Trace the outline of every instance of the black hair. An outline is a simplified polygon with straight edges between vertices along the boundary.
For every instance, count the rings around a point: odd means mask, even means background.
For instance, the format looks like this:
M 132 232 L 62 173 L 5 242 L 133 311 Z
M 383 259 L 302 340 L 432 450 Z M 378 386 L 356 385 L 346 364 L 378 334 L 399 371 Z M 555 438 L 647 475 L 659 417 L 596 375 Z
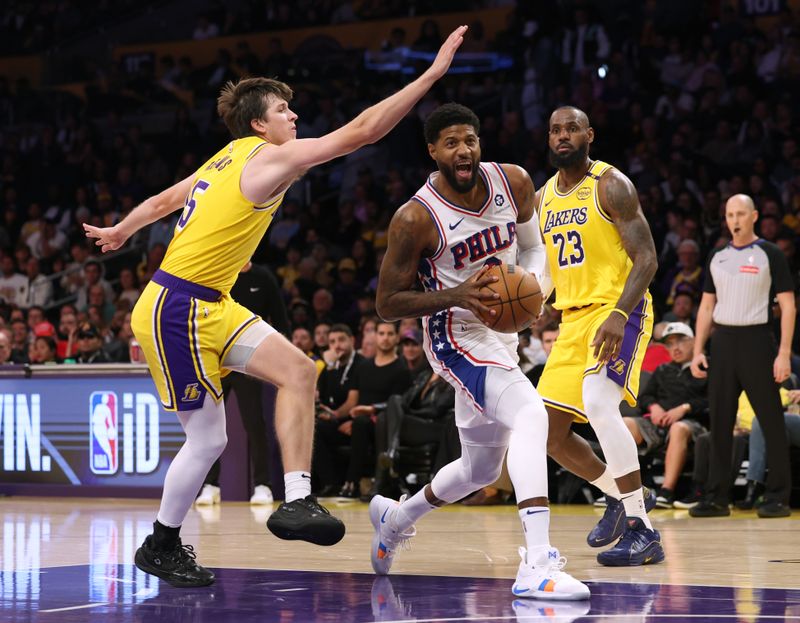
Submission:
M 349 337 L 353 337 L 353 333 L 351 328 L 347 325 L 343 323 L 337 323 L 332 325 L 329 332 L 332 333 L 343 333 L 349 336 Z
M 424 128 L 424 134 L 426 142 L 430 144 L 435 143 L 443 129 L 456 125 L 469 125 L 473 127 L 476 134 L 480 135 L 480 122 L 476 114 L 470 109 L 462 105 L 452 102 L 443 105 L 439 107 L 430 114 L 425 123 Z

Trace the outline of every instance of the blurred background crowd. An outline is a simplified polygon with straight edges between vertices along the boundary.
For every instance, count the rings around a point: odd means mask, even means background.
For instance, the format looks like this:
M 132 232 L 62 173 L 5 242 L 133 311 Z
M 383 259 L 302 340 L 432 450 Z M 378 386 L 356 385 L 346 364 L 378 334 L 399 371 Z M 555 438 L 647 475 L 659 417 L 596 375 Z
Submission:
M 539 188 L 553 173 L 547 162 L 547 120 L 554 107 L 569 103 L 586 111 L 596 134 L 591 156 L 613 163 L 634 181 L 659 252 L 659 272 L 652 286 L 658 322 L 682 322 L 692 328 L 709 251 L 730 241 L 723 214 L 726 199 L 737 192 L 752 195 L 759 213 L 757 233 L 781 247 L 798 282 L 800 223 L 800 159 L 797 98 L 800 93 L 800 14 L 791 0 L 761 3 L 686 0 L 517 2 L 510 0 L 415 1 L 330 0 L 207 2 L 30 2 L 11 0 L 0 13 L 0 50 L 11 69 L 35 58 L 37 72 L 0 69 L 0 362 L 33 363 L 130 361 L 130 310 L 169 245 L 178 213 L 140 232 L 122 251 L 101 257 L 85 240 L 80 224 L 112 225 L 146 197 L 189 175 L 230 138 L 215 113 L 215 98 L 226 81 L 259 74 L 287 81 L 296 91 L 290 107 L 299 114 L 298 137 L 318 136 L 334 129 L 409 79 L 457 22 L 471 25 L 456 72 L 441 81 L 384 141 L 313 171 L 293 186 L 252 262 L 272 269 L 288 312 L 287 333 L 325 368 L 335 368 L 343 353 L 327 343 L 331 326 L 351 331 L 353 348 L 368 358 L 376 356 L 375 286 L 391 215 L 421 186 L 432 168 L 421 127 L 428 113 L 443 102 L 456 101 L 474 109 L 481 120 L 482 159 L 523 165 Z M 536 376 L 548 353 L 548 332 L 557 332 L 558 314 L 549 308 L 521 345 L 522 368 Z M 396 330 L 394 346 L 419 344 L 418 325 L 408 323 Z M 671 357 L 655 343 L 651 372 Z M 752 14 L 763 3 L 765 15 Z

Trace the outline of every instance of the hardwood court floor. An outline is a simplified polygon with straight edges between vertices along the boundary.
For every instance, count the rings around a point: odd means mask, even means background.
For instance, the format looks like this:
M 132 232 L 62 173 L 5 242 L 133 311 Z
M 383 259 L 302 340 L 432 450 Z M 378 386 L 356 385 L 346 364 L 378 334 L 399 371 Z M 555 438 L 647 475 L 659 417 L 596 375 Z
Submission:
M 604 568 L 594 560 L 598 551 L 587 546 L 585 536 L 601 514 L 601 510 L 586 506 L 553 506 L 551 541 L 568 560 L 566 570 L 579 579 L 589 581 L 795 589 L 800 588 L 800 511 L 787 519 L 758 519 L 754 512 L 735 512 L 727 519 L 692 519 L 686 511 L 657 510 L 650 513 L 655 527 L 660 530 L 667 558 L 664 564 L 635 568 Z M 4 572 L 75 565 L 130 565 L 136 548 L 150 531 L 158 504 L 155 500 L 14 497 L 0 499 L 1 534 L 0 555 Z M 264 524 L 271 509 L 235 502 L 190 512 L 182 530 L 183 541 L 195 545 L 201 565 L 224 568 L 371 573 L 368 552 L 373 532 L 365 503 L 338 503 L 328 499 L 327 506 L 347 524 L 347 534 L 340 544 L 327 548 L 299 542 L 281 542 L 266 531 Z M 514 579 L 519 560 L 517 550 L 523 541 L 515 506 L 472 508 L 456 505 L 435 511 L 421 520 L 410 550 L 399 552 L 391 574 L 402 574 Z
M 566 570 L 579 579 L 592 583 L 592 614 L 595 610 L 595 594 L 626 586 L 670 587 L 683 592 L 677 595 L 661 590 L 665 603 L 674 603 L 694 587 L 702 592 L 711 587 L 732 587 L 734 591 L 756 593 L 764 589 L 782 589 L 780 617 L 718 618 L 712 620 L 800 620 L 800 592 L 792 589 L 800 588 L 800 511 L 788 519 L 758 519 L 754 512 L 735 512 L 729 519 L 692 519 L 686 511 L 653 511 L 650 518 L 661 533 L 667 559 L 663 564 L 634 568 L 606 568 L 596 564 L 597 551 L 586 544 L 585 537 L 602 512 L 587 506 L 554 506 L 550 540 L 568 559 Z M 154 500 L 13 497 L 0 499 L 2 581 L 0 585 L 0 621 L 33 620 L 3 615 L 36 609 L 47 613 L 40 602 L 33 603 L 31 579 L 22 580 L 20 573 L 48 573 L 51 582 L 74 583 L 57 568 L 83 565 L 95 570 L 89 585 L 98 577 L 144 587 L 132 596 L 160 590 L 158 580 L 134 578 L 133 553 L 150 530 L 159 503 Z M 260 586 L 268 586 L 276 577 L 300 581 L 300 576 L 268 570 L 288 570 L 341 578 L 342 586 L 354 581 L 353 594 L 363 594 L 368 612 L 371 586 L 374 603 L 376 586 L 395 599 L 398 586 L 374 584 L 368 553 L 372 532 L 365 503 L 338 503 L 328 500 L 326 505 L 347 524 L 347 534 L 340 544 L 330 548 L 277 540 L 263 527 L 270 510 L 236 502 L 190 512 L 182 531 L 183 541 L 195 546 L 200 564 L 220 570 L 219 586 L 227 576 L 232 584 L 236 570 L 260 570 Z M 486 578 L 483 590 L 500 594 L 505 604 L 485 618 L 450 615 L 447 620 L 516 620 L 541 617 L 535 613 L 523 616 L 510 610 L 510 587 L 519 563 L 517 549 L 523 542 L 515 506 L 472 508 L 455 505 L 431 513 L 419 522 L 410 550 L 400 552 L 392 569 L 392 580 L 407 588 L 415 576 L 430 576 L 430 582 L 451 578 Z M 105 596 L 105 602 L 82 596 L 89 605 L 64 606 L 68 608 L 108 607 L 117 598 Z M 401 616 L 390 618 L 349 618 L 340 614 L 336 620 L 417 620 Z M 669 614 L 665 620 L 703 620 L 685 615 Z M 316 613 L 292 620 L 329 620 Z M 108 620 L 128 620 L 115 609 Z M 240 612 L 236 621 L 250 620 Z M 736 597 L 713 597 L 734 602 Z M 442 621 L 442 616 L 420 620 Z M 619 620 L 608 614 L 602 620 Z M 8 578 L 15 575 L 14 589 Z

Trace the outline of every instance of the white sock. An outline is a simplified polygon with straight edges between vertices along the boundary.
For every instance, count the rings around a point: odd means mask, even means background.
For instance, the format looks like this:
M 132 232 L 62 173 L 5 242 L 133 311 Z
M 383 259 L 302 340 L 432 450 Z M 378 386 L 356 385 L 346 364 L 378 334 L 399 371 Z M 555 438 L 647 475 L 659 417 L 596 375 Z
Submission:
M 391 521 L 394 528 L 399 532 L 404 532 L 416 523 L 421 517 L 437 508 L 428 501 L 425 496 L 425 489 L 428 487 L 424 487 L 410 498 L 405 500 L 396 510 Z
M 641 487 L 634 491 L 621 494 L 621 499 L 624 505 L 627 517 L 631 518 L 635 517 L 641 519 L 648 529 L 652 529 L 652 525 L 647 515 L 644 503 L 643 491 Z
M 616 482 L 607 466 L 606 469 L 600 477 L 590 483 L 608 495 L 619 500 L 621 495 Z
M 526 507 L 528 508 L 519 509 L 518 513 L 522 523 L 525 536 L 529 562 L 534 558 L 537 553 L 550 548 L 549 535 L 550 513 L 549 507 Z
M 292 471 L 284 474 L 285 490 L 285 502 L 289 503 L 298 499 L 304 498 L 311 494 L 311 477 L 309 472 L 303 471 Z

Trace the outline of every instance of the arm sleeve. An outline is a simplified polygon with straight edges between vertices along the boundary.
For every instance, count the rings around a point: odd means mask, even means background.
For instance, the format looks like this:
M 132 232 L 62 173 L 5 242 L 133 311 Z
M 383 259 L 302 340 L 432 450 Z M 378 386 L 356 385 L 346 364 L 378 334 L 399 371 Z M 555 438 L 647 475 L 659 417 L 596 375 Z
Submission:
M 765 242 L 760 245 L 768 257 L 772 282 L 772 288 L 775 293 L 793 292 L 795 288 L 787 260 L 782 251 L 777 246 L 770 243 Z
M 517 224 L 518 260 L 519 265 L 527 271 L 535 276 L 542 290 L 543 300 L 547 300 L 553 288 L 551 278 L 547 266 L 546 251 L 538 224 L 535 217 L 526 222 Z

